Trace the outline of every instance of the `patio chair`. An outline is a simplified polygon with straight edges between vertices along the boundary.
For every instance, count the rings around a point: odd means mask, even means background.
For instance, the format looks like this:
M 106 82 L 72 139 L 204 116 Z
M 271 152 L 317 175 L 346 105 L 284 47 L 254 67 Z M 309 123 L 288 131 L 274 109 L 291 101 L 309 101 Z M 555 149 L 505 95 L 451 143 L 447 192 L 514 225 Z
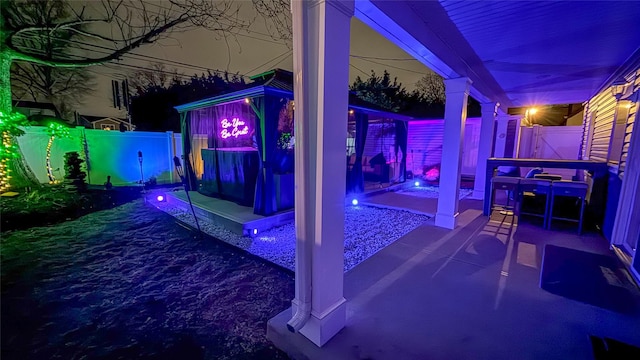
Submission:
M 549 209 L 548 223 L 547 228 L 551 229 L 552 222 L 554 219 L 574 222 L 578 222 L 578 234 L 581 234 L 582 230 L 584 211 L 588 186 L 586 182 L 572 181 L 553 181 L 551 188 L 551 199 Z M 556 196 L 577 198 L 580 203 L 579 219 L 555 216 L 554 215 L 554 205 Z
M 543 227 L 546 228 L 548 223 L 549 207 L 551 196 L 552 181 L 544 179 L 525 178 L 520 180 L 518 196 L 519 212 L 518 210 L 519 215 L 526 215 L 539 217 L 543 217 Z M 527 200 L 535 201 L 544 195 L 544 208 L 542 212 L 533 212 L 527 211 L 526 204 Z
M 519 185 L 521 178 L 517 177 L 499 176 L 494 176 L 491 181 L 491 210 L 499 209 L 503 211 L 515 211 L 517 202 L 518 201 L 517 197 L 513 199 L 515 204 L 510 205 L 511 198 L 511 194 L 517 194 Z M 503 190 L 507 191 L 507 199 L 506 204 L 498 206 L 494 206 L 495 200 L 495 194 L 496 190 Z

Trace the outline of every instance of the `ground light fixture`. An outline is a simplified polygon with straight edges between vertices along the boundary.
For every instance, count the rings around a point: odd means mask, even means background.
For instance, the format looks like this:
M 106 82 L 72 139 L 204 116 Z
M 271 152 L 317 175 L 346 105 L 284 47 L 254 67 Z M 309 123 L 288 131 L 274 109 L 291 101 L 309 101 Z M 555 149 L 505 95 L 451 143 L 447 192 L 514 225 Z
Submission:
M 415 181 L 414 185 L 417 187 L 420 186 L 420 182 L 419 181 Z
M 252 231 L 253 235 L 257 235 L 258 231 L 257 229 L 253 229 Z
M 355 206 L 359 204 L 357 203 L 359 203 L 357 199 L 353 199 L 351 202 L 353 206 L 354 205 Z
M 165 196 L 163 195 L 157 195 L 156 200 L 159 202 L 164 202 L 165 200 Z

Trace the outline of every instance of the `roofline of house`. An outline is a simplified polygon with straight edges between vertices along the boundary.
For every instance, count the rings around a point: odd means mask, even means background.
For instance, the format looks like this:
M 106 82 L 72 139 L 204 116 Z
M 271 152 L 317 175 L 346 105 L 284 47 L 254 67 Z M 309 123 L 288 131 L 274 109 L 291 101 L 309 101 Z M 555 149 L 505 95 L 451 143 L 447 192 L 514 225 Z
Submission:
M 93 124 L 93 123 L 105 120 L 111 120 L 122 123 L 129 124 L 129 121 L 125 119 L 121 119 L 113 117 L 105 116 L 107 117 L 102 117 L 90 115 L 79 115 L 79 117 L 81 117 L 86 121 Z M 85 116 L 89 116 L 98 118 L 99 119 L 91 120 L 87 119 Z
M 54 104 L 46 102 L 42 102 L 26 100 L 22 100 L 12 99 L 12 101 L 13 107 L 20 108 L 24 108 L 44 110 L 50 110 L 55 111 L 56 109 Z

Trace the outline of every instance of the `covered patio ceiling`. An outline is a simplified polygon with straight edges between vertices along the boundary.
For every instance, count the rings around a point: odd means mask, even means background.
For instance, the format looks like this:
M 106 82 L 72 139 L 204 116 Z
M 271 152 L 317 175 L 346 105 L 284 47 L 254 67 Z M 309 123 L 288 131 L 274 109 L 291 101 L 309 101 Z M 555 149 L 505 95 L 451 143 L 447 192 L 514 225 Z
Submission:
M 358 0 L 356 4 L 356 16 L 444 78 L 469 77 L 473 82 L 471 95 L 480 101 L 498 101 L 504 108 L 548 104 L 564 104 L 584 102 L 617 77 L 621 66 L 640 63 L 640 3 L 633 1 L 461 1 L 414 1 Z

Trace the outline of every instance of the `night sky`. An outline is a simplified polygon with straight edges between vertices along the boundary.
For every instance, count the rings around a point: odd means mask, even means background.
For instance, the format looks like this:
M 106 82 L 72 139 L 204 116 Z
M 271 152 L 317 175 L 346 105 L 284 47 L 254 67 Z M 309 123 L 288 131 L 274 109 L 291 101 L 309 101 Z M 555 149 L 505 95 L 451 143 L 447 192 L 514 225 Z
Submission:
M 135 50 L 133 56 L 127 56 L 120 63 L 94 67 L 90 69 L 96 76 L 96 92 L 85 99 L 85 103 L 79 107 L 79 112 L 87 115 L 120 116 L 125 114 L 111 107 L 111 79 L 121 80 L 136 69 L 131 66 L 148 67 L 150 62 L 162 62 L 157 59 L 164 59 L 168 68 L 176 68 L 186 76 L 211 70 L 224 70 L 245 75 L 254 75 L 277 67 L 292 71 L 293 64 L 291 47 L 281 40 L 275 40 L 269 36 L 264 20 L 256 15 L 251 1 L 238 1 L 241 7 L 240 16 L 248 21 L 255 19 L 247 31 L 240 31 L 237 35 L 224 38 L 204 29 L 196 29 L 184 32 L 172 33 L 168 38 Z M 386 69 L 410 90 L 414 88 L 416 82 L 430 70 L 356 18 L 351 21 L 350 81 L 358 76 L 365 77 L 374 69 L 379 75 Z

